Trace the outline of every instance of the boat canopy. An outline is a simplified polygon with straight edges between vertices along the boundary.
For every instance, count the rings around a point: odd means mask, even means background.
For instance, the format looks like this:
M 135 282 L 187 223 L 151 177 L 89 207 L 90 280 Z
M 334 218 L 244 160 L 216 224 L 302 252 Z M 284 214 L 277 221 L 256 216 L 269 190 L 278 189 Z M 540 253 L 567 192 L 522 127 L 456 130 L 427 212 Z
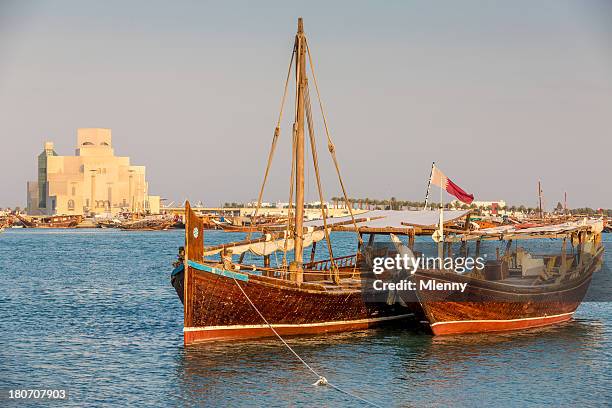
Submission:
M 355 217 L 359 228 L 382 229 L 404 229 L 413 227 L 430 228 L 435 227 L 439 222 L 440 213 L 436 210 L 397 211 L 395 210 L 374 210 L 356 214 Z M 467 215 L 471 210 L 444 210 L 444 223 L 451 223 Z M 328 225 L 332 225 L 340 223 L 346 224 L 347 221 L 351 222 L 351 216 L 341 217 L 328 218 Z M 318 227 L 323 225 L 323 220 L 313 220 L 305 223 L 306 226 Z M 354 229 L 353 225 L 346 225 L 343 229 Z
M 597 234 L 602 232 L 603 228 L 603 220 L 587 219 L 586 218 L 580 221 L 571 221 L 558 224 L 554 224 L 524 228 L 514 225 L 508 225 L 471 231 L 467 234 L 458 235 L 455 237 L 449 237 L 448 241 L 463 240 L 479 240 L 483 239 L 488 240 L 533 239 L 544 238 L 559 238 L 570 235 L 577 232 L 586 231 Z

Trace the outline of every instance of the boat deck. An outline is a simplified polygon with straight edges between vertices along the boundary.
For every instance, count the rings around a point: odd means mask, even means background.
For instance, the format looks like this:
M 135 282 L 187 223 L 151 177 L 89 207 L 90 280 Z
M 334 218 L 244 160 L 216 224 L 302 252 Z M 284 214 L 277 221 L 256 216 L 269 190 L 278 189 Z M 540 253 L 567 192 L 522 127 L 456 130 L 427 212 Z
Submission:
M 498 283 L 506 284 L 514 286 L 533 286 L 538 278 L 536 276 L 532 277 L 526 277 L 512 276 L 505 279 L 498 281 Z
M 333 282 L 328 280 L 312 281 L 308 283 L 311 283 L 320 285 L 324 287 L 326 291 L 340 291 L 348 289 L 358 289 L 362 287 L 362 283 L 361 279 L 347 278 L 340 279 L 340 284 L 336 284 Z

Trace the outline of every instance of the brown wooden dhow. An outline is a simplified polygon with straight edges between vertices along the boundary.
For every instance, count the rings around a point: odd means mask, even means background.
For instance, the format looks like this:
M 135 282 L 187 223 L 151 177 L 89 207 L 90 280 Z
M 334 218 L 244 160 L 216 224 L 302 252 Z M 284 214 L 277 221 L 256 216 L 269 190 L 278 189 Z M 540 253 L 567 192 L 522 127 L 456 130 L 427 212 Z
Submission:
M 485 266 L 484 270 L 463 275 L 447 270 L 419 270 L 414 275 L 416 294 L 433 334 L 440 335 L 516 330 L 549 325 L 569 320 L 580 304 L 588 289 L 593 273 L 601 267 L 603 252 L 601 241 L 602 221 L 585 221 L 524 229 L 504 228 L 471 232 L 462 236 L 449 236 L 447 241 L 475 239 L 479 248 L 481 240 L 490 239 L 499 240 L 505 238 L 507 252 Z M 512 240 L 554 238 L 562 240 L 561 253 L 536 256 L 532 256 L 521 248 L 515 251 L 510 251 Z M 567 242 L 576 244 L 575 252 L 566 253 Z M 410 293 L 403 293 L 406 299 L 414 300 Z M 460 284 L 466 285 L 463 291 L 457 290 Z
M 125 231 L 161 231 L 170 229 L 175 223 L 174 219 L 158 218 L 152 218 L 150 219 L 147 218 L 143 219 L 125 222 L 120 225 L 120 228 Z
M 336 258 L 333 262 L 338 266 L 336 282 L 331 276 L 333 270 L 323 268 L 330 264 L 330 260 L 321 261 L 304 264 L 301 272 L 303 280 L 299 282 L 291 278 L 296 272 L 282 268 L 254 267 L 223 262 L 213 262 L 204 260 L 203 233 L 201 221 L 186 204 L 186 244 L 183 265 L 176 273 L 175 288 L 184 290 L 182 298 L 184 302 L 184 343 L 188 344 L 204 341 L 240 339 L 274 336 L 269 324 L 281 335 L 309 334 L 364 329 L 395 320 L 410 318 L 411 310 L 394 302 L 388 302 L 388 293 L 367 294 L 362 291 L 363 277 L 358 268 L 358 256 Z M 265 317 L 265 322 L 259 314 Z
M 309 49 L 300 17 L 281 105 L 281 109 L 253 219 L 257 219 L 269 170 L 280 131 L 280 124 L 291 71 L 295 68 L 296 88 L 296 102 L 292 133 L 292 163 L 288 218 L 280 230 L 269 233 L 260 238 L 252 238 L 250 229 L 246 240 L 204 249 L 204 225 L 186 202 L 185 227 L 185 247 L 179 258 L 172 275 L 172 283 L 184 304 L 184 343 L 189 344 L 201 341 L 237 339 L 274 336 L 274 330 L 281 335 L 289 335 L 363 329 L 387 322 L 410 317 L 410 311 L 384 292 L 373 294 L 371 299 L 361 290 L 369 277 L 361 273 L 358 265 L 364 260 L 359 252 L 353 256 L 336 258 L 333 252 L 320 178 L 306 71 L 308 63 L 322 114 L 322 106 Z M 318 227 L 306 226 L 304 222 L 304 176 L 306 139 L 309 143 L 321 206 L 322 225 Z M 325 117 L 323 116 L 328 145 L 347 205 L 349 203 Z M 316 243 L 322 240 L 326 242 L 329 259 L 315 262 Z M 245 265 L 242 258 L 246 252 L 263 257 L 263 266 Z M 312 245 L 310 262 L 304 262 L 304 248 Z M 282 253 L 282 262 L 271 263 L 271 254 Z M 352 223 L 357 228 L 352 209 L 348 208 Z M 305 124 L 308 124 L 308 139 L 305 138 Z M 359 233 L 359 248 L 364 244 Z M 232 255 L 241 255 L 236 263 Z M 220 256 L 215 261 L 211 256 Z
M 59 215 L 39 217 L 26 217 L 19 214 L 15 214 L 15 217 L 19 219 L 24 226 L 28 228 L 75 228 L 84 218 L 80 215 Z

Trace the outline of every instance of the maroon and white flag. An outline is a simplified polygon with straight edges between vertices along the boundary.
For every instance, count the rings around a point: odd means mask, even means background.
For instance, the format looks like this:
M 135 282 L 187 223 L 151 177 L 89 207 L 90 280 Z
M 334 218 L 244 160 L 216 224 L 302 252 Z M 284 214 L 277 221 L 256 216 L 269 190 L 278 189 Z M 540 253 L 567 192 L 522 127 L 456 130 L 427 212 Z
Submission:
M 443 173 L 436 167 L 434 166 L 432 170 L 431 179 L 431 183 L 436 185 L 448 192 L 450 194 L 454 196 L 460 201 L 467 204 L 471 204 L 474 199 L 473 194 L 469 194 L 453 182 Z

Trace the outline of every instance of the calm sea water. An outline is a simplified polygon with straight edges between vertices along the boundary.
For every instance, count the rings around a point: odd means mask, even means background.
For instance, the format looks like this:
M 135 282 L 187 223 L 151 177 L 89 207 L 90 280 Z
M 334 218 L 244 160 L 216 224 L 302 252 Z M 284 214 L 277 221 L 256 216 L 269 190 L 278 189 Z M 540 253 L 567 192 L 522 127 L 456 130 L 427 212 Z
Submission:
M 208 344 L 186 348 L 182 345 L 182 306 L 169 282 L 170 264 L 183 240 L 183 231 L 155 232 L 125 232 L 110 230 L 9 230 L 0 235 L 0 389 L 57 388 L 69 391 L 69 400 L 48 405 L 97 406 L 360 406 L 359 402 L 328 387 L 313 387 L 316 378 L 276 340 Z M 510 334 L 474 335 L 435 338 L 427 334 L 399 329 L 382 329 L 333 335 L 293 338 L 287 340 L 308 363 L 338 386 L 383 406 L 571 406 L 599 406 L 612 404 L 612 308 L 609 302 L 584 302 L 572 322 L 554 327 Z M 611 264 L 612 234 L 604 234 L 607 266 Z M 218 232 L 207 232 L 206 239 L 211 244 L 230 237 Z M 344 249 L 354 246 L 346 234 L 338 240 Z

